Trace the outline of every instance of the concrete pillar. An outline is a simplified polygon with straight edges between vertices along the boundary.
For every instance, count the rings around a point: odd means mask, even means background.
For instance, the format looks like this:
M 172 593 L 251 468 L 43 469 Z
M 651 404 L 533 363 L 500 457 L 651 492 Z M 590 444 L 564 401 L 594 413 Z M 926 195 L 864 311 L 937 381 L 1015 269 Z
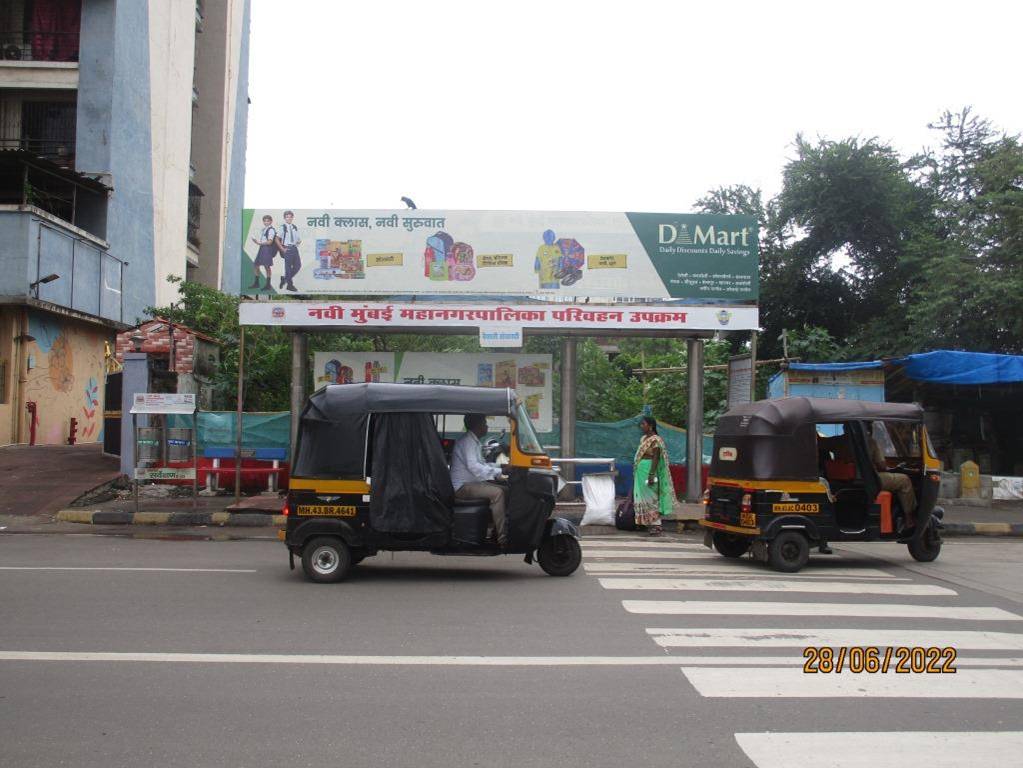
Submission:
M 577 366 L 577 340 L 573 337 L 562 338 L 561 356 L 561 394 L 560 443 L 562 457 L 574 457 L 576 450 L 575 432 L 576 428 Z M 575 477 L 574 465 L 562 465 L 561 476 L 566 481 L 573 481 Z
M 293 331 L 292 336 L 292 364 L 291 387 L 291 424 L 290 457 L 294 462 L 296 440 L 298 431 L 299 417 L 306 402 L 306 383 L 308 379 L 308 370 L 307 337 L 305 333 L 300 331 Z
M 703 394 L 704 372 L 703 341 L 698 338 L 688 338 L 687 343 L 688 411 L 687 432 L 687 471 L 686 502 L 700 502 L 702 497 L 702 446 L 704 398 Z
M 149 391 L 149 378 L 148 357 L 147 353 L 125 352 L 122 374 L 122 394 L 120 431 L 121 435 L 120 472 L 130 477 L 134 476 L 136 446 L 134 440 L 131 411 L 135 393 L 145 393 Z M 136 417 L 138 426 L 149 426 L 148 416 L 140 415 Z

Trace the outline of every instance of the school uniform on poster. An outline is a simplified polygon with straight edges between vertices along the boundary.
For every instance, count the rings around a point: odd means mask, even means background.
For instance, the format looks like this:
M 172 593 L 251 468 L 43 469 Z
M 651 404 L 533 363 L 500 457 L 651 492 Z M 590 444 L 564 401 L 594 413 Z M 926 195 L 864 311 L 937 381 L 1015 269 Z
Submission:
M 282 256 L 285 264 L 285 272 L 280 281 L 280 287 L 285 287 L 293 292 L 297 290 L 292 281 L 301 268 L 301 259 L 297 246 L 302 242 L 296 225 L 286 222 L 281 225 L 281 243 L 284 249 Z
M 263 228 L 261 232 L 259 249 L 254 263 L 257 268 L 262 267 L 272 267 L 274 257 L 277 252 L 275 241 L 277 234 L 276 228 L 270 225 Z

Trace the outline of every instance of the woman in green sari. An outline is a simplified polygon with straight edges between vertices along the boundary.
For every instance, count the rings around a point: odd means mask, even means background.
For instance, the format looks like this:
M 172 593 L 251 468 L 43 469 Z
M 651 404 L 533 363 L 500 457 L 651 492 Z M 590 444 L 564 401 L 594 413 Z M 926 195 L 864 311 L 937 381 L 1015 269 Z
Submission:
M 656 419 L 645 415 L 639 423 L 643 436 L 634 458 L 634 479 L 633 500 L 636 524 L 647 527 L 650 536 L 660 535 L 662 531 L 661 517 L 670 514 L 675 502 L 674 490 L 668 466 L 668 456 L 666 446 L 662 438 L 658 435 Z

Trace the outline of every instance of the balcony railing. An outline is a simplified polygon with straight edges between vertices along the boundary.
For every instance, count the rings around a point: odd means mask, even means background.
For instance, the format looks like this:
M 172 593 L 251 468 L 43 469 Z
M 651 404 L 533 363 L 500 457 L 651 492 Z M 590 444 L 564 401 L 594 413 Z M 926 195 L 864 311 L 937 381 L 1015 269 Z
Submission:
M 9 61 L 77 62 L 79 58 L 80 31 L 76 30 L 69 31 L 29 30 L 14 32 L 0 32 L 0 58 Z
M 0 137 L 0 150 L 19 149 L 29 152 L 36 156 L 47 160 L 67 169 L 74 169 L 75 149 L 75 138 L 64 140 L 54 140 L 50 139 L 38 140 L 24 137 L 14 138 L 8 138 Z

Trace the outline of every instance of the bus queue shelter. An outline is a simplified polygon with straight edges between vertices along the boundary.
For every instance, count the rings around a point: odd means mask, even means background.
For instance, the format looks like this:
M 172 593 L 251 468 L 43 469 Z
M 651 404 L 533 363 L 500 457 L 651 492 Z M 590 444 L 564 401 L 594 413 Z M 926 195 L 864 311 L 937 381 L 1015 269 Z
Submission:
M 574 456 L 576 339 L 581 336 L 684 337 L 688 345 L 688 494 L 694 501 L 700 492 L 703 397 L 703 339 L 720 332 L 751 331 L 758 327 L 759 226 L 754 218 L 740 215 L 618 212 L 411 210 L 244 209 L 242 219 L 241 284 L 244 293 L 267 294 L 265 299 L 240 304 L 240 325 L 276 325 L 293 333 L 292 399 L 293 435 L 308 379 L 307 333 L 312 330 L 375 333 L 480 334 L 481 347 L 517 348 L 529 334 L 550 334 L 562 336 L 561 456 Z M 385 301 L 381 298 L 411 296 L 409 301 Z
M 699 501 L 701 483 L 703 416 L 703 341 L 718 333 L 756 330 L 758 318 L 756 306 L 657 304 L 471 303 L 442 301 L 370 302 L 356 300 L 278 301 L 242 301 L 239 312 L 242 329 L 248 326 L 276 326 L 289 330 L 292 337 L 291 403 L 293 447 L 296 417 L 305 403 L 310 376 L 307 334 L 312 331 L 378 334 L 417 333 L 456 335 L 480 335 L 482 346 L 490 343 L 486 339 L 499 339 L 502 348 L 519 347 L 529 335 L 555 335 L 561 337 L 561 456 L 575 456 L 576 344 L 579 337 L 595 336 L 606 337 L 684 338 L 688 344 L 688 392 L 678 394 L 688 398 L 687 449 L 687 501 Z M 240 387 L 244 373 L 239 371 Z

